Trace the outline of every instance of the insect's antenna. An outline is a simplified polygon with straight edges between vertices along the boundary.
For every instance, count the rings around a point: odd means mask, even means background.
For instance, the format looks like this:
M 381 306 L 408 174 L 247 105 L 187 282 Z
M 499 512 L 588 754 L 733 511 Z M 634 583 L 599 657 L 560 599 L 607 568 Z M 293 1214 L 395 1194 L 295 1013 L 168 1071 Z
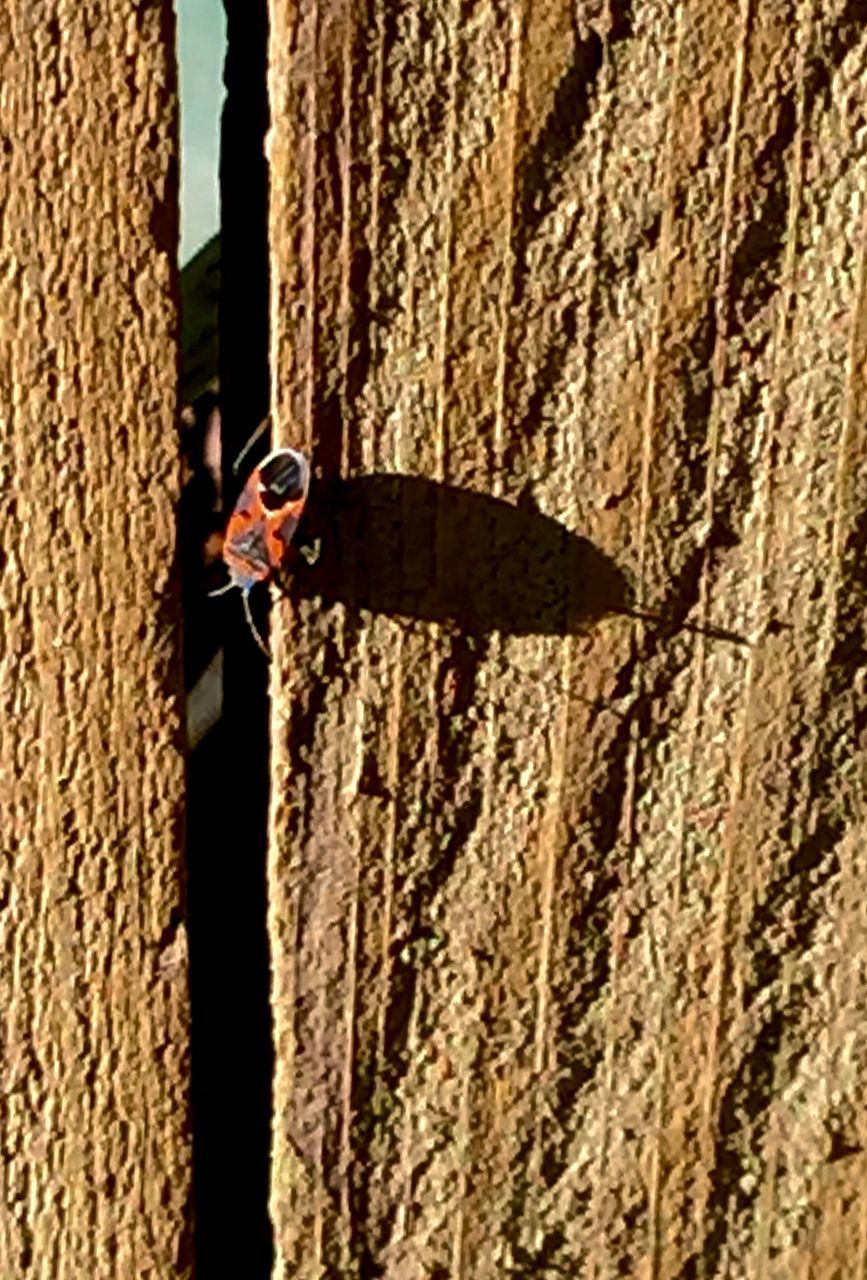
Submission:
M 694 634 L 702 635 L 708 638 L 750 647 L 750 641 L 745 637 L 733 631 L 711 625 L 702 625 L 681 621 L 677 623 L 677 628 Z M 668 620 L 664 616 L 645 611 L 629 608 L 618 610 L 621 615 L 659 624 L 665 624 Z
M 239 470 L 240 464 L 251 448 L 261 436 L 268 428 L 270 424 L 270 416 L 266 416 L 256 428 L 238 456 L 236 458 L 232 466 L 233 474 L 237 475 Z
M 248 624 L 259 647 L 268 659 L 271 657 L 270 653 L 253 621 L 249 603 L 249 588 L 242 591 L 243 606 Z
M 235 588 L 237 584 L 231 580 L 221 588 L 208 592 L 208 597 L 215 597 L 220 596 Z

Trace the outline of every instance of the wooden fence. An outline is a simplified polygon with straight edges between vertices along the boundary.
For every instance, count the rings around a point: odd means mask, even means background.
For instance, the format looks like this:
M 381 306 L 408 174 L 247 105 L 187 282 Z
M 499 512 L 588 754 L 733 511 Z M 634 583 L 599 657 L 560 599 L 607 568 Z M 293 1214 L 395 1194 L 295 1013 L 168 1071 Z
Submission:
M 867 1275 L 867 932 L 865 790 L 867 7 L 858 0 L 704 3 L 318 4 L 271 2 L 269 42 L 270 372 L 276 440 L 311 452 L 324 557 L 275 596 L 271 617 L 268 903 L 274 1064 L 270 1193 L 275 1277 L 816 1277 Z M 183 786 L 172 656 L 173 349 L 174 109 L 167 7 L 104 5 L 50 20 L 8 15 L 1 22 L 0 296 L 4 606 L 0 630 L 5 1046 L 3 1275 L 185 1275 L 189 1156 L 178 812 Z

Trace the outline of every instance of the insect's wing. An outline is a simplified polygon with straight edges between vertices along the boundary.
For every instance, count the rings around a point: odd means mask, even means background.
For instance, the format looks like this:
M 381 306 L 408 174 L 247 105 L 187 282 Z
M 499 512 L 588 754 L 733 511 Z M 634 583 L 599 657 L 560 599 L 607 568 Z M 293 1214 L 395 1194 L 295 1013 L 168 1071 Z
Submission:
M 258 473 L 254 471 L 246 483 L 238 499 L 228 522 L 223 550 L 224 559 L 239 585 L 263 580 L 268 577 L 273 567 L 268 536 L 268 519 L 261 502 L 259 492 Z
M 275 534 L 282 544 L 284 548 L 288 547 L 292 540 L 298 527 L 300 520 L 300 512 L 287 514 L 277 526 L 275 530 Z
M 261 520 L 263 514 L 256 474 L 255 470 L 246 482 L 234 505 L 226 530 L 226 541 L 231 541 L 234 531 L 245 530 L 251 521 Z
M 276 450 L 264 459 L 259 469 L 259 492 L 268 525 L 269 554 L 275 568 L 280 564 L 297 529 L 305 505 L 309 483 L 309 464 L 303 454 L 291 449 Z

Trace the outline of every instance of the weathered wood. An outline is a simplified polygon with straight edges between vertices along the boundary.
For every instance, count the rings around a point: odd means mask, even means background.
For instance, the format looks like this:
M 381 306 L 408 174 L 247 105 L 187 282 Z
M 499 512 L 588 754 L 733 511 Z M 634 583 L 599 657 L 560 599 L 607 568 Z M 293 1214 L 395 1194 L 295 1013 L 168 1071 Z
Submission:
M 424 603 L 403 618 L 374 610 L 388 520 L 352 545 L 342 509 L 319 512 L 349 563 L 312 570 L 274 610 L 270 908 L 276 1054 L 273 1204 L 279 1277 L 320 1276 L 838 1276 L 867 1270 L 865 815 L 865 291 L 867 50 L 863 6 L 850 3 L 628 4 L 290 4 L 271 0 L 272 342 L 278 441 L 309 447 L 325 479 L 385 471 L 419 475 L 526 505 L 527 540 L 489 546 L 487 575 L 465 585 L 465 615 L 441 620 L 435 605 L 462 582 L 463 550 L 490 529 L 483 518 L 457 521 L 445 495 L 422 511 L 398 485 L 390 517 L 407 584 L 420 563 L 410 539 L 438 550 L 432 573 L 389 598 Z M 671 628 L 613 615 L 528 635 L 481 627 L 492 588 L 544 574 L 528 499 L 616 563 L 643 607 L 674 618 Z M 738 631 L 751 643 L 739 646 L 678 628 L 681 620 Z
M 182 911 L 182 712 L 174 525 L 179 479 L 177 420 L 177 112 L 172 9 L 168 1 L 152 4 L 11 4 L 0 15 L 0 476 L 2 566 L 0 628 L 0 1003 L 3 1007 L 0 1268 L 3 1277 L 177 1277 L 190 1275 L 187 964 Z

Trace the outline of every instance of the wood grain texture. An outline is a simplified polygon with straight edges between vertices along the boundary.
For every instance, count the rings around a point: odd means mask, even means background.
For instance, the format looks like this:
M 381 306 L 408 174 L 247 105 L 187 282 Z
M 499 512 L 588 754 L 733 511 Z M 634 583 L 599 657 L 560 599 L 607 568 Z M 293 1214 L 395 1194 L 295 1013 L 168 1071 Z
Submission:
M 0 15 L 0 633 L 0 998 L 4 1016 L 0 1134 L 0 1272 L 5 1277 L 177 1277 L 190 1275 L 187 971 L 181 884 L 183 763 L 173 509 L 179 492 L 177 417 L 177 135 L 173 21 L 170 4 L 61 3 L 6 3 Z
M 865 808 L 865 340 L 867 10 L 856 0 L 690 3 L 359 4 L 271 0 L 272 343 L 277 440 L 311 449 L 320 483 L 326 567 L 299 573 L 274 612 L 270 905 L 276 1060 L 273 1197 L 278 1276 L 817 1277 L 863 1274 L 867 1265 Z M 622 573 L 641 608 L 673 619 L 670 627 L 607 610 L 532 614 L 533 580 L 552 566 L 539 549 L 539 510 L 591 545 L 611 584 Z M 339 477 L 352 477 L 363 502 L 377 472 L 428 477 L 428 510 L 398 480 L 389 505 L 347 517 Z M 487 498 L 456 507 L 441 481 L 526 511 L 524 537 L 497 540 Z M 519 625 L 497 626 L 493 598 L 512 590 Z M 737 631 L 748 645 L 687 631 L 682 622 Z M 564 585 L 579 606 L 589 581 Z

